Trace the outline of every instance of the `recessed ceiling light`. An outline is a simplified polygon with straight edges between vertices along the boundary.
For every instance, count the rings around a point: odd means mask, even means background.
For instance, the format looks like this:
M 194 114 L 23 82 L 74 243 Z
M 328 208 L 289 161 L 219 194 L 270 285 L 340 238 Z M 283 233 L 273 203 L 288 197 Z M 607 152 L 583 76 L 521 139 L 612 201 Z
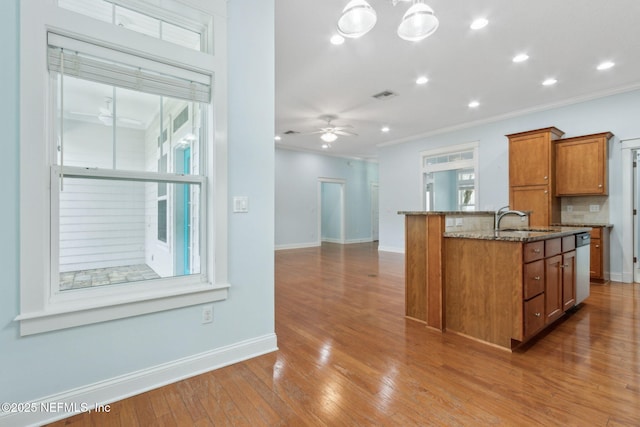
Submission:
M 557 79 L 553 78 L 548 78 L 542 82 L 542 85 L 546 86 L 550 86 L 555 84 L 557 83 Z
M 381 128 L 381 131 L 386 133 L 390 131 L 390 128 L 387 126 L 385 126 Z
M 525 61 L 529 59 L 529 57 L 527 54 L 523 53 L 521 54 L 519 54 L 513 57 L 512 61 L 516 63 L 524 62 Z
M 478 18 L 471 23 L 470 28 L 474 30 L 482 29 L 483 28 L 488 25 L 488 20 L 485 18 Z
M 611 68 L 616 65 L 614 64 L 616 63 L 609 61 L 605 61 L 607 62 L 603 62 L 597 66 L 597 70 L 606 70 Z
M 425 76 L 421 76 L 416 79 L 416 84 L 421 85 L 425 84 L 429 81 L 427 77 Z
M 476 108 L 481 104 L 477 101 L 471 101 L 468 105 L 469 108 Z
M 277 135 L 274 137 L 275 141 L 280 141 L 282 139 L 281 136 Z
M 340 45 L 344 43 L 345 42 L 345 38 L 343 36 L 336 34 L 331 37 L 330 42 L 335 45 Z

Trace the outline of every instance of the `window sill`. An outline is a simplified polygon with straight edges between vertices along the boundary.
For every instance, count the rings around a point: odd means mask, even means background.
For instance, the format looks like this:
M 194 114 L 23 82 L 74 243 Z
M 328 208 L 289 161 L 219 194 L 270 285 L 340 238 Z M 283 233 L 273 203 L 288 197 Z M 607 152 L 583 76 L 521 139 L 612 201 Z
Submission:
M 229 284 L 217 285 L 197 284 L 182 288 L 178 290 L 163 290 L 149 294 L 117 301 L 100 299 L 100 301 L 90 305 L 85 302 L 81 304 L 76 302 L 62 303 L 51 305 L 42 311 L 22 313 L 13 320 L 20 322 L 20 335 L 24 336 L 96 323 L 200 304 L 227 299 Z

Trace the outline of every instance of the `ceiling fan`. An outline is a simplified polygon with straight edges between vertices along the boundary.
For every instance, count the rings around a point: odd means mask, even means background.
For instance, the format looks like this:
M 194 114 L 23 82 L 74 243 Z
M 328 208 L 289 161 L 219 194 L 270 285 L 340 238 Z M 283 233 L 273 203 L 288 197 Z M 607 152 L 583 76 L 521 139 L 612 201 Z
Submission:
M 95 117 L 106 126 L 111 126 L 113 123 L 113 110 L 111 105 L 113 101 L 111 97 L 104 97 L 105 106 L 100 108 L 98 114 L 85 113 L 72 111 L 71 114 L 80 116 L 84 116 Z M 141 126 L 143 124 L 141 121 L 130 118 L 118 116 L 117 121 L 124 124 L 128 124 L 137 126 Z
M 332 121 L 337 119 L 337 116 L 331 115 L 320 116 L 320 119 L 326 121 L 327 123 L 326 127 L 318 128 L 318 131 L 311 132 L 311 134 L 321 134 L 320 138 L 327 144 L 333 142 L 338 139 L 338 136 L 357 136 L 357 134 L 353 132 L 346 130 L 353 127 L 350 125 L 337 126 L 332 124 Z

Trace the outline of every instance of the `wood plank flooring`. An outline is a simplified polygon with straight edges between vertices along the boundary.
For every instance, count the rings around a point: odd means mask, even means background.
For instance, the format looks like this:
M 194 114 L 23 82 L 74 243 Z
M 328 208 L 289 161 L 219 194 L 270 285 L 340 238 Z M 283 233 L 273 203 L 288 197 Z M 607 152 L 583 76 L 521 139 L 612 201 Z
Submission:
M 56 426 L 392 426 L 640 426 L 640 284 L 592 284 L 590 299 L 524 350 L 512 354 L 456 335 L 430 330 L 421 324 L 404 318 L 403 254 L 379 253 L 374 243 L 348 245 L 325 244 L 320 248 L 276 251 L 276 329 L 280 351 L 163 387 L 113 404 L 110 413 L 83 414 L 52 424 Z

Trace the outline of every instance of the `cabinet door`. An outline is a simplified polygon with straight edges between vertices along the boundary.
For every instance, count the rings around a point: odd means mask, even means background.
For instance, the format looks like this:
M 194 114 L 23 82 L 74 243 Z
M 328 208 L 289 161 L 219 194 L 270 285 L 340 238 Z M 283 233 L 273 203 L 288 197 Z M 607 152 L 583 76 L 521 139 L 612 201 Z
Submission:
M 602 250 L 602 243 L 601 239 L 596 239 L 592 238 L 590 246 L 590 277 L 593 279 L 603 279 Z
M 566 141 L 558 141 L 555 146 L 556 152 L 556 196 L 582 195 L 607 195 L 606 156 L 606 145 L 607 139 L 603 136 L 587 138 L 573 139 Z
M 541 185 L 548 184 L 550 171 L 550 140 L 548 132 L 511 138 L 509 142 L 509 168 L 510 186 Z
M 545 323 L 551 323 L 563 315 L 562 274 L 562 255 L 558 255 L 553 257 L 545 259 Z
M 530 211 L 529 222 L 529 226 L 548 226 L 550 223 L 550 196 L 548 186 L 533 186 L 529 187 L 511 187 L 510 207 L 517 210 Z
M 571 251 L 563 254 L 562 275 L 562 284 L 563 312 L 571 308 L 575 305 L 576 295 L 576 273 L 575 271 L 576 267 L 575 263 L 576 251 Z

